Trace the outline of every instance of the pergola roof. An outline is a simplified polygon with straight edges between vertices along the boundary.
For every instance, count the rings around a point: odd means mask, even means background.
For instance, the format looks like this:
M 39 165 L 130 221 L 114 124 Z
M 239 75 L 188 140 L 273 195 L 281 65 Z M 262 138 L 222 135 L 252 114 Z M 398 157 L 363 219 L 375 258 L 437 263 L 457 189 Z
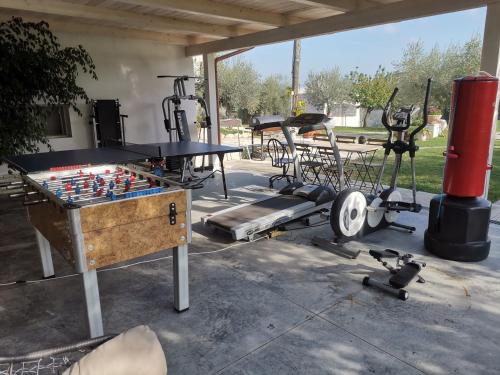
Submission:
M 222 51 L 359 28 L 478 7 L 500 0 L 215 0 L 0 0 L 0 17 L 4 18 L 19 14 L 27 19 L 48 21 L 54 30 L 94 33 L 132 38 L 152 39 L 186 46 L 186 55 L 194 55 Z

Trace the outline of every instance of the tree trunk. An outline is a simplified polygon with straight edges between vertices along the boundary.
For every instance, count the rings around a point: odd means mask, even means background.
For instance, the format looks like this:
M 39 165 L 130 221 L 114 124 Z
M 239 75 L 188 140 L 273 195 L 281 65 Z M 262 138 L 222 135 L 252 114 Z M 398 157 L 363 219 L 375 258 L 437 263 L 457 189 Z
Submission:
M 367 107 L 365 114 L 363 118 L 363 128 L 366 128 L 367 126 L 367 122 L 366 124 L 367 118 L 372 111 L 374 109 L 368 108 Z
M 293 93 L 292 100 L 292 115 L 295 116 L 296 114 L 297 103 L 298 103 L 300 84 L 299 86 L 300 72 L 301 46 L 301 40 L 299 39 L 294 40 L 293 50 L 292 73 L 292 89 Z

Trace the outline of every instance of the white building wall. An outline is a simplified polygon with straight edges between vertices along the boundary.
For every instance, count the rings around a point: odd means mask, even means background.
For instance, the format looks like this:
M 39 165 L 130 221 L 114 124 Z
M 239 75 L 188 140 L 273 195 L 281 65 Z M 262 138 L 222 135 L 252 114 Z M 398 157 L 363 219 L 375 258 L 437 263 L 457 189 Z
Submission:
M 109 37 L 90 35 L 78 35 L 65 33 L 57 35 L 63 45 L 74 46 L 80 44 L 88 51 L 95 63 L 98 80 L 93 80 L 87 75 L 82 75 L 79 84 L 84 87 L 90 99 L 119 99 L 121 106 L 120 112 L 129 116 L 126 120 L 126 138 L 128 142 L 142 143 L 168 141 L 168 135 L 164 127 L 161 101 L 165 96 L 173 94 L 173 79 L 157 79 L 156 75 L 167 74 L 176 75 L 193 74 L 193 65 L 192 58 L 184 57 L 184 47 L 167 45 L 159 42 L 144 40 Z M 52 138 L 50 142 L 54 150 L 62 150 L 78 148 L 87 148 L 92 146 L 92 135 L 89 123 L 89 106 L 82 103 L 80 107 L 84 116 L 80 117 L 75 113 L 71 114 L 72 138 Z M 189 121 L 194 121 L 194 105 L 190 105 L 188 115 Z M 188 81 L 186 89 L 194 92 L 194 81 Z

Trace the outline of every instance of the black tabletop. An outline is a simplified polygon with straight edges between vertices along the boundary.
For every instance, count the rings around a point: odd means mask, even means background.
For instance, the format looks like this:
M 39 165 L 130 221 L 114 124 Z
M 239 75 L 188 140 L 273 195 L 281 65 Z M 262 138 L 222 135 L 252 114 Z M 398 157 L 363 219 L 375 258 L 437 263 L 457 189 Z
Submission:
M 138 153 L 152 157 L 184 157 L 216 154 L 223 153 L 242 152 L 241 148 L 229 146 L 213 144 L 185 141 L 180 142 L 164 143 L 134 144 L 118 147 L 119 149 Z
M 52 168 L 57 167 L 85 165 L 89 164 L 96 165 L 110 163 L 122 163 L 141 160 L 151 157 L 183 157 L 239 152 L 243 149 L 235 147 L 194 142 L 184 142 L 141 144 L 134 144 L 125 146 L 59 151 L 5 157 L 4 161 L 16 169 L 24 173 L 28 173 L 48 170 Z

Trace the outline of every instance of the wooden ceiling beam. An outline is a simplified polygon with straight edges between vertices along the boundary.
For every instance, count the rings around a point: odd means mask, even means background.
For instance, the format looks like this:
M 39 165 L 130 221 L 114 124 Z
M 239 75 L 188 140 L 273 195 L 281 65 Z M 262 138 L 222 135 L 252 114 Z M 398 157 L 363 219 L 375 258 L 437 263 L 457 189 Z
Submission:
M 226 19 L 242 22 L 248 22 L 276 26 L 282 26 L 305 21 L 305 19 L 278 13 L 263 11 L 238 5 L 216 2 L 209 0 L 186 0 L 182 1 L 176 0 L 120 0 L 120 2 L 140 6 L 145 6 L 165 10 L 176 10 L 193 14 L 202 15 L 207 15 L 211 17 Z
M 145 30 L 164 32 L 174 31 L 189 32 L 213 36 L 232 37 L 255 31 L 237 27 L 211 24 L 191 21 L 159 16 L 142 14 L 129 11 L 117 10 L 104 7 L 92 6 L 70 3 L 58 0 L 0 0 L 0 8 L 12 10 L 33 12 L 51 15 L 82 18 L 97 21 L 112 22 L 122 26 Z
M 480 7 L 492 3 L 500 2 L 497 0 L 403 0 L 399 2 L 351 12 L 292 25 L 246 35 L 186 47 L 186 54 L 190 56 L 236 49 L 297 39 L 345 31 L 413 19 Z
M 24 21 L 33 22 L 37 22 L 44 21 L 48 23 L 50 30 L 56 33 L 62 32 L 66 33 L 89 34 L 122 38 L 127 39 L 137 39 L 150 40 L 173 45 L 186 45 L 193 44 L 194 41 L 201 43 L 210 41 L 215 39 L 203 37 L 178 34 L 164 33 L 129 28 L 110 26 L 104 26 L 92 24 L 76 22 L 69 22 L 54 18 L 50 16 L 40 16 L 23 13 L 22 17 Z M 22 16 L 18 13 L 10 13 L 0 12 L 0 21 L 6 21 L 12 18 Z
M 290 0 L 296 3 L 316 7 L 322 7 L 331 9 L 343 12 L 348 12 L 352 11 L 356 9 L 360 9 L 370 7 L 376 5 L 375 1 L 369 0 Z

